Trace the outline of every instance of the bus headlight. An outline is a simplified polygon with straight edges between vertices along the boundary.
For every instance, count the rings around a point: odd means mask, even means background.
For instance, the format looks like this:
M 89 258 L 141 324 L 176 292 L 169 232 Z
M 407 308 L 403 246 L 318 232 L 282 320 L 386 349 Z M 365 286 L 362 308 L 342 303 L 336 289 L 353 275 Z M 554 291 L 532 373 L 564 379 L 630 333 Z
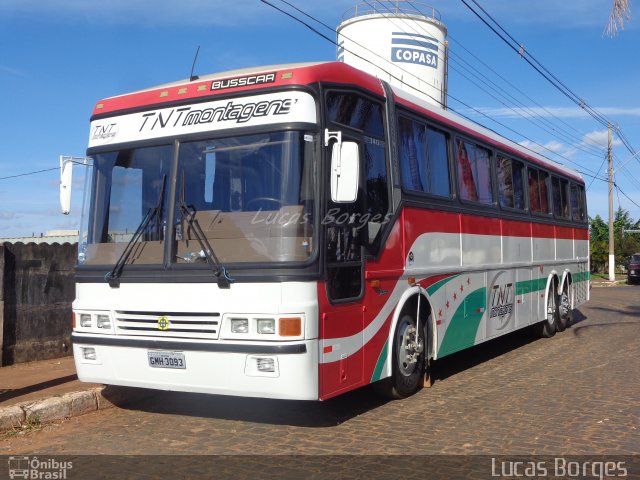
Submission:
M 248 333 L 249 329 L 249 323 L 248 319 L 244 318 L 231 318 L 231 333 L 244 334 Z
M 257 319 L 257 332 L 260 334 L 275 334 L 275 319 L 267 318 Z
M 90 328 L 92 323 L 90 314 L 80 314 L 80 326 L 86 328 Z
M 97 315 L 97 327 L 99 328 L 106 329 L 110 329 L 111 327 L 111 320 L 109 315 Z

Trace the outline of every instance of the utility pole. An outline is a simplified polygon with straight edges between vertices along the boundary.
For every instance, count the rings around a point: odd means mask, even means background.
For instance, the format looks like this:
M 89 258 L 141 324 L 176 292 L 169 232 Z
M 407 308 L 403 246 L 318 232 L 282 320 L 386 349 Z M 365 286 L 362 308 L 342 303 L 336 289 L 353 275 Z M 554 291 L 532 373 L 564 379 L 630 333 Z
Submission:
M 610 122 L 608 125 L 608 183 L 609 189 L 608 193 L 609 209 L 609 265 L 608 269 L 610 281 L 615 281 L 615 261 L 614 238 L 614 221 L 613 198 L 613 171 L 612 136 L 612 126 Z

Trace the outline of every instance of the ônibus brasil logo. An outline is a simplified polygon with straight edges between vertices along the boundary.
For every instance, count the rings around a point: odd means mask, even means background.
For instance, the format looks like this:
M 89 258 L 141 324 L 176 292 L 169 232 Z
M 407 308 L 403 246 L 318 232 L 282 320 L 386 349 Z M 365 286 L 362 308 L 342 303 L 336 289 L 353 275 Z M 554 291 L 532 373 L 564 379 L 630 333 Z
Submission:
M 10 456 L 8 462 L 9 478 L 13 480 L 17 478 L 40 480 L 66 480 L 68 477 L 68 470 L 73 469 L 73 462 L 67 461 L 62 461 L 50 458 L 42 460 L 37 457 L 19 456 Z

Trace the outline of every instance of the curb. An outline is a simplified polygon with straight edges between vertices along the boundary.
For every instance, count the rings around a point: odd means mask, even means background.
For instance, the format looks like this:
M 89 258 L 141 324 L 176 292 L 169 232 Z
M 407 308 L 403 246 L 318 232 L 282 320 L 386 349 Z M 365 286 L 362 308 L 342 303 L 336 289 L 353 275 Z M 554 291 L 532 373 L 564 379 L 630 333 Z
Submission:
M 0 434 L 61 420 L 79 416 L 91 412 L 115 407 L 151 396 L 154 392 L 142 389 L 108 386 L 101 386 L 82 391 L 72 392 L 44 399 L 6 407 L 0 407 Z

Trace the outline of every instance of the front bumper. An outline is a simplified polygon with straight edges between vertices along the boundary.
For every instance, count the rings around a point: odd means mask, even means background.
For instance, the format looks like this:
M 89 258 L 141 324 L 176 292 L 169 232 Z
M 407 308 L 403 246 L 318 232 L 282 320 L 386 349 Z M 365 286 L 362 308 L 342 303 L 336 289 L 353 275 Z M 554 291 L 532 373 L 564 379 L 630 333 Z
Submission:
M 145 337 L 125 337 L 74 333 L 72 337 L 75 362 L 80 381 L 175 391 L 283 399 L 318 400 L 317 340 L 286 342 L 237 343 L 216 341 L 210 342 L 179 340 L 168 341 Z M 148 351 L 178 352 L 184 355 L 186 369 L 173 369 L 150 367 L 148 357 Z M 261 358 L 272 358 L 277 368 L 275 372 L 257 372 L 253 365 Z M 85 353 L 87 347 L 95 350 L 95 359 L 87 359 Z

